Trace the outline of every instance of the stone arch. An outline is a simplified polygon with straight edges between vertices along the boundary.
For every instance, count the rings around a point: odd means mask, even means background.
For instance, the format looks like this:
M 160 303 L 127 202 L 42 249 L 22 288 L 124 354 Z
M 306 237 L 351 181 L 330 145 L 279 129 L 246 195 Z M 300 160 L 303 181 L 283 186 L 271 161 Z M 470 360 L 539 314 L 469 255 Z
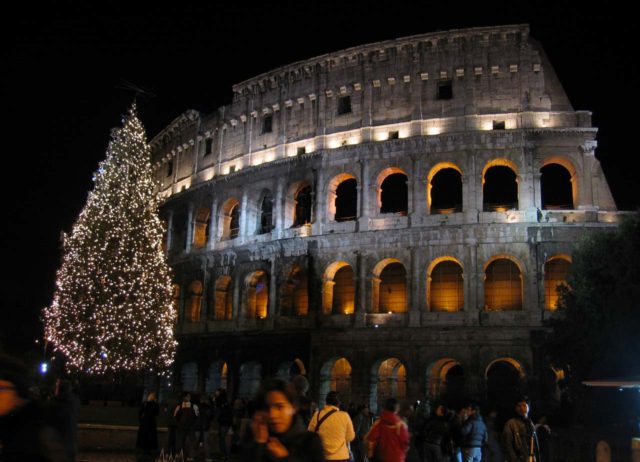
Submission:
M 567 279 L 570 272 L 572 261 L 570 256 L 565 254 L 559 254 L 551 257 L 544 263 L 544 279 L 545 301 L 545 309 L 553 311 L 557 309 L 559 298 L 558 287 L 562 286 L 567 284 Z
M 345 357 L 334 357 L 326 361 L 322 366 L 320 372 L 319 395 L 319 401 L 321 408 L 326 402 L 326 396 L 329 391 L 336 391 L 339 393 L 343 403 L 349 403 L 351 400 L 351 391 L 352 369 L 351 363 Z
M 514 162 L 507 159 L 493 159 L 487 163 L 483 169 L 482 177 L 483 191 L 483 210 L 487 212 L 503 212 L 512 209 L 518 209 L 519 196 L 518 181 L 518 169 Z
M 221 237 L 222 240 L 234 239 L 239 235 L 240 221 L 240 202 L 235 198 L 230 198 L 225 201 L 221 207 L 220 220 L 220 229 L 222 230 Z
M 568 159 L 561 156 L 552 156 L 545 159 L 541 165 L 540 174 L 541 205 L 542 209 L 575 209 L 575 206 L 578 202 L 578 176 L 574 164 Z M 550 169 L 555 166 L 555 171 Z M 554 195 L 556 200 L 551 200 Z
M 195 212 L 195 218 L 193 236 L 193 247 L 197 249 L 201 249 L 205 247 L 209 239 L 210 227 L 210 209 L 201 207 Z
M 214 287 L 214 320 L 231 320 L 233 317 L 233 305 L 232 282 L 232 278 L 227 275 L 221 275 L 216 280 Z
M 311 182 L 305 180 L 293 183 L 289 188 L 285 200 L 285 228 L 294 228 L 299 227 L 311 222 L 312 217 L 311 212 L 313 200 L 313 194 Z
M 220 388 L 227 390 L 228 388 L 228 365 L 226 361 L 222 359 L 220 359 L 211 363 L 208 369 L 208 372 L 205 383 L 205 391 L 207 394 L 211 394 Z
M 447 312 L 460 311 L 464 308 L 464 277 L 463 266 L 459 260 L 451 256 L 443 256 L 437 258 L 432 261 L 427 269 L 427 303 L 429 311 L 443 311 Z
M 276 374 L 276 378 L 289 382 L 295 377 L 299 375 L 306 375 L 306 369 L 301 359 L 297 358 L 291 361 L 285 361 L 279 364 Z
M 262 193 L 258 205 L 258 213 L 257 234 L 265 234 L 270 232 L 274 228 L 273 203 L 273 197 L 270 190 L 265 189 Z
M 402 313 L 407 311 L 407 273 L 405 267 L 398 259 L 392 258 L 388 258 L 379 262 L 373 269 L 372 282 L 372 309 L 373 313 L 391 312 L 392 313 Z
M 379 173 L 376 181 L 378 194 L 378 204 L 380 213 L 396 213 L 402 215 L 407 215 L 408 211 L 408 176 L 405 171 L 397 167 L 390 167 L 383 170 Z
M 447 214 L 461 212 L 463 208 L 462 177 L 462 171 L 455 163 L 449 162 L 440 162 L 433 167 L 427 176 L 427 203 L 429 214 Z
M 370 408 L 375 414 L 383 407 L 386 400 L 391 397 L 401 400 L 406 398 L 407 391 L 406 386 L 407 373 L 404 364 L 397 358 L 394 357 L 383 360 L 376 361 L 371 369 L 370 392 Z
M 522 266 L 518 260 L 509 255 L 498 255 L 491 258 L 485 266 L 484 271 L 485 305 L 485 310 L 495 311 L 512 310 L 522 310 L 524 297 L 523 294 L 524 286 Z
M 520 362 L 511 357 L 500 357 L 490 362 L 485 370 L 487 401 L 491 409 L 495 409 L 503 415 L 508 415 L 512 413 L 514 404 L 517 396 L 523 393 L 525 374 L 524 369 Z
M 281 310 L 280 314 L 284 316 L 307 316 L 309 309 L 308 284 L 307 273 L 300 265 L 294 265 L 287 276 L 281 288 Z
M 201 314 L 201 306 L 203 290 L 202 282 L 195 280 L 190 284 L 188 289 L 187 318 L 190 322 L 199 322 Z
M 239 369 L 239 382 L 238 397 L 243 398 L 251 398 L 255 396 L 259 388 L 262 381 L 262 365 L 256 361 L 249 361 L 242 364 Z
M 355 275 L 353 269 L 347 262 L 342 261 L 338 261 L 329 265 L 325 271 L 323 278 L 322 299 L 322 306 L 323 314 L 344 314 L 349 315 L 354 313 L 355 309 Z
M 198 367 L 196 363 L 192 361 L 182 365 L 180 372 L 181 383 L 183 392 L 189 392 L 193 393 L 197 391 L 198 377 Z
M 355 220 L 357 216 L 357 180 L 354 174 L 348 173 L 340 173 L 331 179 L 327 186 L 327 218 L 338 222 Z
M 447 404 L 455 408 L 464 393 L 464 369 L 458 360 L 451 358 L 442 358 L 429 365 L 426 372 L 427 386 L 427 396 L 434 400 L 446 397 Z
M 245 277 L 244 285 L 245 287 L 245 317 L 248 319 L 263 319 L 268 316 L 269 300 L 269 277 L 265 270 L 258 270 L 250 273 Z

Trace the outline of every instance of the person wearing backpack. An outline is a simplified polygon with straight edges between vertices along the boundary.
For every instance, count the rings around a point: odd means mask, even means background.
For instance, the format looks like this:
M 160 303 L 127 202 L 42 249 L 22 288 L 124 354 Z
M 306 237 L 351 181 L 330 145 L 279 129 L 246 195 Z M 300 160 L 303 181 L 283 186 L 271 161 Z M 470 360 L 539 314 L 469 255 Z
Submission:
M 348 413 L 340 410 L 340 399 L 337 392 L 332 391 L 327 394 L 326 403 L 322 410 L 316 411 L 309 422 L 308 431 L 319 433 L 324 450 L 325 457 L 327 461 L 336 461 L 349 462 L 351 456 L 349 443 L 355 439 L 355 434 L 352 422 Z

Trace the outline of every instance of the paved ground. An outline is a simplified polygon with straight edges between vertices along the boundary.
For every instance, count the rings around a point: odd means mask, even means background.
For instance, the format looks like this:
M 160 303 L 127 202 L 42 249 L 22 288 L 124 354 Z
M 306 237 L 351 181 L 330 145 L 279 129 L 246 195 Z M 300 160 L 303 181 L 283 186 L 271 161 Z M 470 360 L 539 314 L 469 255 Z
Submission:
M 159 459 L 137 458 L 135 454 L 122 452 L 123 453 L 103 452 L 82 452 L 76 457 L 76 462 L 155 462 Z M 216 457 L 214 454 L 212 460 L 216 462 L 222 462 L 223 460 L 220 456 Z M 238 462 L 241 460 L 236 456 L 232 456 L 229 462 Z M 204 461 L 204 458 L 201 457 L 195 458 L 195 462 L 200 462 Z M 170 458 L 165 458 L 165 462 L 169 462 Z

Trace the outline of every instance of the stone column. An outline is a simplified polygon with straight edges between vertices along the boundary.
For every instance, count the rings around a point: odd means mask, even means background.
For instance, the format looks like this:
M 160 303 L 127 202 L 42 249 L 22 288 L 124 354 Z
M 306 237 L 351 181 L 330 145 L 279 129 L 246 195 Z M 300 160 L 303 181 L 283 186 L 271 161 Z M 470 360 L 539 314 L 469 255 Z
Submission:
M 285 183 L 286 177 L 280 176 L 277 181 L 275 201 L 274 207 L 273 211 L 275 215 L 275 226 L 272 232 L 273 238 L 278 239 L 282 238 L 284 231 L 284 193 Z
M 478 223 L 478 214 L 482 209 L 482 183 L 481 172 L 476 172 L 476 164 L 475 151 L 468 150 L 465 154 L 468 159 L 467 167 L 466 171 L 463 171 L 462 180 L 463 204 L 462 205 L 466 223 Z
M 587 141 L 579 147 L 582 154 L 582 166 L 579 187 L 578 203 L 575 208 L 583 210 L 595 210 L 593 191 L 593 171 L 594 165 L 597 161 L 595 158 L 595 150 L 597 146 L 597 141 Z
M 363 327 L 366 323 L 367 304 L 366 301 L 366 259 L 362 253 L 358 251 L 357 256 L 357 266 L 356 270 L 358 275 L 356 279 L 356 290 L 357 302 L 354 315 L 355 317 L 355 327 Z
M 370 198 L 371 190 L 370 192 L 369 163 L 365 158 L 360 161 L 361 171 L 361 178 L 362 186 L 359 192 L 361 192 L 360 206 L 360 210 L 358 222 L 358 227 L 360 231 L 364 231 L 368 230 L 368 224 L 370 213 Z
M 362 143 L 370 142 L 372 138 L 372 132 L 371 128 L 372 124 L 372 86 L 370 76 L 372 68 L 371 63 L 365 63 L 363 67 L 363 80 L 362 84 L 363 88 L 362 95 Z
M 211 204 L 210 219 L 209 239 L 208 240 L 207 247 L 210 251 L 214 248 L 218 231 L 218 222 L 217 201 L 214 197 Z
M 169 210 L 168 213 L 167 221 L 166 242 L 165 246 L 166 248 L 166 252 L 167 256 L 171 251 L 172 249 L 173 231 L 173 218 L 174 214 L 173 210 Z
M 277 304 L 278 299 L 277 294 L 277 278 L 276 274 L 277 270 L 276 262 L 277 258 L 276 255 L 272 255 L 270 260 L 269 299 L 269 307 L 267 319 L 268 321 L 267 323 L 269 328 L 273 328 L 276 317 L 280 314 L 280 310 Z
M 420 60 L 420 53 L 414 50 L 413 54 L 411 72 L 411 98 L 413 110 L 412 111 L 410 134 L 413 137 L 422 135 L 422 100 L 421 96 L 422 90 L 422 82 L 420 76 L 421 71 Z
M 484 276 L 482 269 L 478 267 L 477 252 L 478 245 L 475 239 L 469 239 L 466 241 L 467 253 L 465 267 L 463 272 L 464 280 L 464 292 L 465 296 L 464 305 L 464 309 L 466 313 L 466 319 L 474 324 L 478 323 L 479 317 L 479 313 L 483 311 L 484 301 L 484 292 L 483 288 Z
M 422 171 L 421 167 L 422 163 L 418 154 L 411 156 L 412 162 L 412 170 L 410 183 L 414 186 L 409 189 L 411 202 L 409 214 L 409 226 L 414 226 L 420 224 L 425 213 L 426 207 L 426 195 L 425 180 L 422 176 Z
M 409 319 L 409 326 L 416 327 L 420 325 L 422 307 L 420 293 L 422 284 L 420 282 L 421 277 L 420 264 L 420 256 L 416 248 L 410 249 L 411 269 L 411 287 Z
M 194 203 L 190 202 L 188 206 L 187 228 L 186 243 L 185 249 L 187 254 L 191 251 L 193 240 L 194 218 Z
M 243 243 L 246 239 L 248 233 L 247 232 L 248 206 L 247 208 L 248 197 L 248 193 L 247 189 L 244 189 L 242 194 L 240 207 L 240 222 L 239 227 L 240 225 L 239 234 L 240 242 Z

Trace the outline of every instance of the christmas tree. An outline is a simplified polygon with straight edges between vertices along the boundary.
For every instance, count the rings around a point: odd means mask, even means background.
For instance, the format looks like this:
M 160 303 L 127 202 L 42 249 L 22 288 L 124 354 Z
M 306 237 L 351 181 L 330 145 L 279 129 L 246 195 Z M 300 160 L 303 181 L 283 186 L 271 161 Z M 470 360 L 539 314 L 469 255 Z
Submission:
M 158 202 L 151 170 L 150 150 L 143 125 L 138 118 L 134 104 L 123 120 L 123 127 L 113 130 L 106 156 L 94 177 L 94 187 L 69 236 L 65 236 L 62 263 L 57 275 L 55 294 L 51 306 L 44 308 L 45 338 L 67 358 L 67 366 L 86 373 L 99 373 L 141 370 L 162 372 L 167 370 L 173 360 L 176 344 L 172 333 L 176 314 L 171 301 L 171 276 L 162 248 L 163 227 L 158 215 Z

